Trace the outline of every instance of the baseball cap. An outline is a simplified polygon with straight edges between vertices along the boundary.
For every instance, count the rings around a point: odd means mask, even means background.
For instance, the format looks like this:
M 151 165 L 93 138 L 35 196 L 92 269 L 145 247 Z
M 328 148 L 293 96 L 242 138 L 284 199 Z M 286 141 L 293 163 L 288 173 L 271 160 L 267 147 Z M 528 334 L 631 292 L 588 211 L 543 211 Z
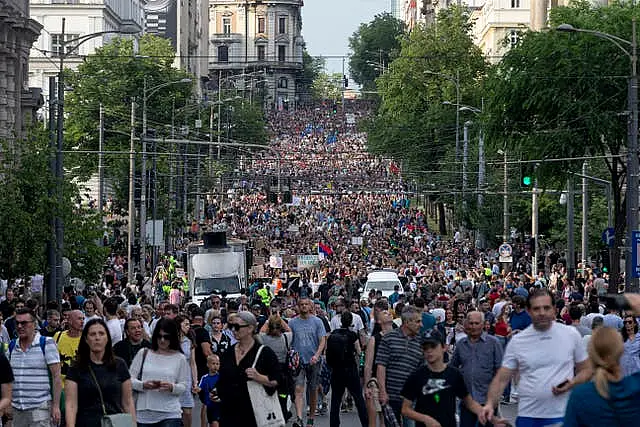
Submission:
M 443 346 L 445 345 L 445 340 L 443 335 L 436 329 L 432 329 L 423 333 L 422 338 L 422 346 L 435 345 L 439 344 Z

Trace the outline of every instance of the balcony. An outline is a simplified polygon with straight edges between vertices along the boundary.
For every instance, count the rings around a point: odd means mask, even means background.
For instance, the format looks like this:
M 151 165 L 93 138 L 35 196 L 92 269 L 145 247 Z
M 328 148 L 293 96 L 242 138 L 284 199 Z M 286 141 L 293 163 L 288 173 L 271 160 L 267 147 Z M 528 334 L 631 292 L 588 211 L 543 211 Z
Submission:
M 242 42 L 244 35 L 240 33 L 215 33 L 211 35 L 210 40 L 213 43 L 227 43 Z

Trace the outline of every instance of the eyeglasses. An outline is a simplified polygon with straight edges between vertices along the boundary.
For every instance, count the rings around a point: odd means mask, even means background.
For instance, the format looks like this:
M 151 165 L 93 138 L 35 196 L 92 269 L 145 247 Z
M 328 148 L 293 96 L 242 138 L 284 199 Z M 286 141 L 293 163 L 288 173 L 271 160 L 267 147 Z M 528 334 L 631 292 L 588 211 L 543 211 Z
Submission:
M 158 340 L 165 340 L 169 341 L 170 339 L 170 335 L 168 334 L 158 334 Z
M 16 321 L 16 324 L 18 327 L 27 325 L 28 324 L 33 323 L 33 321 Z
M 233 330 L 238 331 L 243 328 L 251 326 L 249 325 L 242 325 L 235 323 L 229 323 L 228 325 L 229 329 Z

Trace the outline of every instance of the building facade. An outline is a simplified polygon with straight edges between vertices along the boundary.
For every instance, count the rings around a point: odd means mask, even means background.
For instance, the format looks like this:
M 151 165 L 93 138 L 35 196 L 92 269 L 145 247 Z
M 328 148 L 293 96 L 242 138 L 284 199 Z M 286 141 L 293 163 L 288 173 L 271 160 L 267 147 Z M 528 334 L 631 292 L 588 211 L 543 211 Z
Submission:
M 209 34 L 209 0 L 147 0 L 145 8 L 145 32 L 157 35 L 169 39 L 176 52 L 176 58 L 174 66 L 185 70 L 192 74 L 201 82 L 208 74 Z
M 25 129 L 35 116 L 35 112 L 42 104 L 42 98 L 39 89 L 28 87 L 29 51 L 33 43 L 38 37 L 42 28 L 40 24 L 30 18 L 29 0 L 0 0 L 0 140 L 11 140 L 23 138 Z
M 212 87 L 217 87 L 219 83 L 224 87 L 231 85 L 245 97 L 258 96 L 263 100 L 265 108 L 288 109 L 294 108 L 298 101 L 297 79 L 302 70 L 304 41 L 302 35 L 302 19 L 301 10 L 304 0 L 271 0 L 267 2 L 260 0 L 210 0 L 210 38 L 209 71 Z
M 62 52 L 62 42 L 73 40 L 79 37 L 97 32 L 110 31 L 116 31 L 125 26 L 133 26 L 142 29 L 144 16 L 142 9 L 147 0 L 30 0 L 31 16 L 45 28 L 31 50 L 29 80 L 31 86 L 41 87 L 44 95 L 48 97 L 48 78 L 58 73 L 59 63 L 59 58 Z M 86 55 L 91 54 L 118 34 L 106 34 L 100 37 L 92 38 L 82 44 L 65 57 L 64 68 L 76 69 Z M 67 52 L 74 47 L 73 43 L 66 47 Z M 64 35 L 63 32 L 63 17 L 64 19 Z

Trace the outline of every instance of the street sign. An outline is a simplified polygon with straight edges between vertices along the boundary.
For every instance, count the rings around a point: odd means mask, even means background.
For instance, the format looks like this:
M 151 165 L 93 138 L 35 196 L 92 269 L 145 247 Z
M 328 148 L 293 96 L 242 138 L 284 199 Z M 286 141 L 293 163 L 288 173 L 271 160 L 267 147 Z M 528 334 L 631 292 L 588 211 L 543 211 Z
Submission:
M 511 257 L 512 253 L 512 249 L 511 245 L 507 243 L 503 243 L 499 248 L 499 253 L 500 257 L 505 257 L 503 258 Z
M 615 239 L 615 232 L 614 228 L 610 227 L 606 229 L 605 229 L 603 233 L 602 234 L 602 240 L 605 244 L 607 247 L 612 248 L 614 247 Z
M 500 256 L 499 258 L 499 262 L 502 263 L 512 263 L 513 261 L 513 260 L 512 256 Z
M 638 256 L 640 247 L 640 231 L 632 231 L 632 238 L 631 247 L 632 253 L 633 273 L 633 277 L 636 278 L 640 277 L 640 268 L 639 261 L 640 261 Z

